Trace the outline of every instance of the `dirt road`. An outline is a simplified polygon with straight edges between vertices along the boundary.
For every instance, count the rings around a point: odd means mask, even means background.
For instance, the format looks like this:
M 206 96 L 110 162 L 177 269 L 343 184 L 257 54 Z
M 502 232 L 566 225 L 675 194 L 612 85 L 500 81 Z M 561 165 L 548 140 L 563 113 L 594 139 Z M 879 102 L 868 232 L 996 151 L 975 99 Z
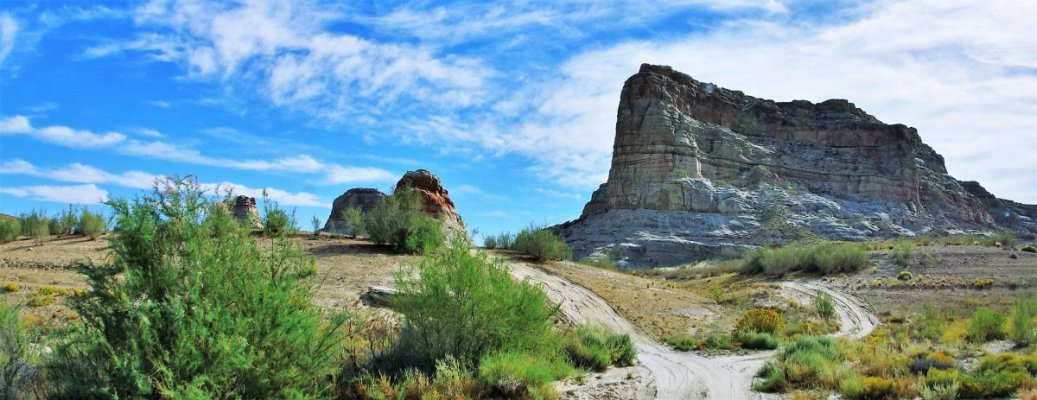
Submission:
M 618 314 L 608 303 L 588 289 L 526 263 L 512 262 L 512 275 L 540 284 L 551 299 L 561 304 L 562 317 L 575 324 L 588 322 L 602 325 L 614 331 L 630 335 L 638 350 L 638 358 L 643 379 L 636 393 L 638 399 L 748 399 L 769 398 L 769 395 L 751 392 L 752 376 L 775 352 L 764 352 L 743 356 L 708 358 L 692 353 L 676 351 L 642 334 L 633 325 Z M 819 289 L 831 293 L 837 300 L 838 312 L 848 336 L 859 337 L 865 335 L 873 329 L 877 319 L 865 310 L 858 302 L 846 295 L 816 284 L 799 282 L 787 282 L 782 284 L 783 291 L 798 297 Z

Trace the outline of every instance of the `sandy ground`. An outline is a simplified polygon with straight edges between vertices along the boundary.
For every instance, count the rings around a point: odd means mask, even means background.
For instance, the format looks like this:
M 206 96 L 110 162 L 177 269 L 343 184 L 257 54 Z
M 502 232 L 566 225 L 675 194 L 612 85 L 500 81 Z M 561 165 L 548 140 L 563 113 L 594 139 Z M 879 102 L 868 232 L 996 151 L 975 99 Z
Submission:
M 622 316 L 603 298 L 591 290 L 547 270 L 557 270 L 561 264 L 573 275 L 584 269 L 586 274 L 610 274 L 593 268 L 571 263 L 552 263 L 547 267 L 513 260 L 511 264 L 513 276 L 542 284 L 551 299 L 561 304 L 561 310 L 567 321 L 575 323 L 589 322 L 602 325 L 614 331 L 629 334 L 638 349 L 638 366 L 613 370 L 581 384 L 563 384 L 559 388 L 564 398 L 577 399 L 688 399 L 692 398 L 733 399 L 771 398 L 776 396 L 751 392 L 752 379 L 758 369 L 775 354 L 771 351 L 740 355 L 710 358 L 695 353 L 677 351 L 654 340 Z M 815 290 L 824 290 L 836 299 L 837 309 L 843 328 L 836 336 L 862 337 L 870 333 L 878 321 L 859 300 L 816 282 L 785 282 L 780 284 L 783 293 L 792 298 L 813 294 Z

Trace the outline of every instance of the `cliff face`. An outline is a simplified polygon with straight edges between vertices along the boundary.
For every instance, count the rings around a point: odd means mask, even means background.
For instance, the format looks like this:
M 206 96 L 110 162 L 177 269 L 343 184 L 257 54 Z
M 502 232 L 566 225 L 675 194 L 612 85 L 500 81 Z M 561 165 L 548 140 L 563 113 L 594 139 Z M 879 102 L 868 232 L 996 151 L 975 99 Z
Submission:
M 979 229 L 1000 227 L 986 204 L 947 174 L 942 157 L 922 142 L 915 128 L 885 124 L 845 100 L 774 102 L 697 81 L 666 66 L 645 65 L 625 83 L 618 108 L 613 158 L 608 181 L 593 194 L 580 219 L 559 227 L 579 256 L 607 251 L 633 265 L 649 263 L 672 264 L 741 251 L 749 247 L 811 235 L 854 240 L 919 232 L 931 229 Z M 1032 221 L 1028 229 L 1024 220 L 1020 225 L 1023 236 L 1034 232 Z

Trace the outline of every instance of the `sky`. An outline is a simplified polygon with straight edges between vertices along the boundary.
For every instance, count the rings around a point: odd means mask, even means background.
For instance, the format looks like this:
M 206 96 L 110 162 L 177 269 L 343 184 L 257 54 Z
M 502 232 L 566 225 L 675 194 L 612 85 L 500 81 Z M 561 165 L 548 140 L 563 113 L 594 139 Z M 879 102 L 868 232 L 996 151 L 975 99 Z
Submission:
M 55 213 L 73 203 L 103 210 L 105 199 L 133 197 L 149 189 L 158 175 L 196 175 L 201 183 L 256 197 L 264 188 L 281 207 L 295 210 L 301 228 L 308 229 L 311 218 L 327 219 L 333 199 L 354 186 L 388 190 L 408 170 L 426 168 L 440 177 L 469 228 L 491 233 L 576 219 L 593 190 L 607 179 L 620 89 L 641 63 L 667 64 L 700 80 L 777 101 L 845 98 L 885 122 L 915 126 L 923 139 L 945 157 L 950 174 L 961 180 L 977 180 L 998 197 L 1037 204 L 1037 2 L 996 0 L 839 1 L 835 0 L 713 0 L 607 1 L 386 1 L 248 0 L 229 2 L 186 0 L 83 2 L 0 0 L 0 212 L 16 215 L 35 208 Z

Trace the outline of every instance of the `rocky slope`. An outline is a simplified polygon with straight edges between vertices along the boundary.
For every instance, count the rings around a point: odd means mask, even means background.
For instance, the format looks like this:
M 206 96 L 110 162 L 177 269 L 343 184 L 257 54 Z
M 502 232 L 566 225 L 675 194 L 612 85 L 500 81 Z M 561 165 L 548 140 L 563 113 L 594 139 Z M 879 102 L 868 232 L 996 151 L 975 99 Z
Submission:
M 559 230 L 573 246 L 576 257 L 607 253 L 623 265 L 670 265 L 719 256 L 736 256 L 755 246 L 814 236 L 847 240 L 915 234 L 928 231 L 1010 229 L 1023 236 L 1033 236 L 1037 229 L 1037 208 L 984 195 L 979 184 L 960 182 L 947 174 L 943 158 L 921 140 L 915 129 L 899 124 L 887 125 L 845 100 L 773 102 L 698 81 L 669 67 L 646 64 L 624 84 L 618 109 L 614 153 L 608 181 L 595 191 L 580 218 L 559 226 Z

